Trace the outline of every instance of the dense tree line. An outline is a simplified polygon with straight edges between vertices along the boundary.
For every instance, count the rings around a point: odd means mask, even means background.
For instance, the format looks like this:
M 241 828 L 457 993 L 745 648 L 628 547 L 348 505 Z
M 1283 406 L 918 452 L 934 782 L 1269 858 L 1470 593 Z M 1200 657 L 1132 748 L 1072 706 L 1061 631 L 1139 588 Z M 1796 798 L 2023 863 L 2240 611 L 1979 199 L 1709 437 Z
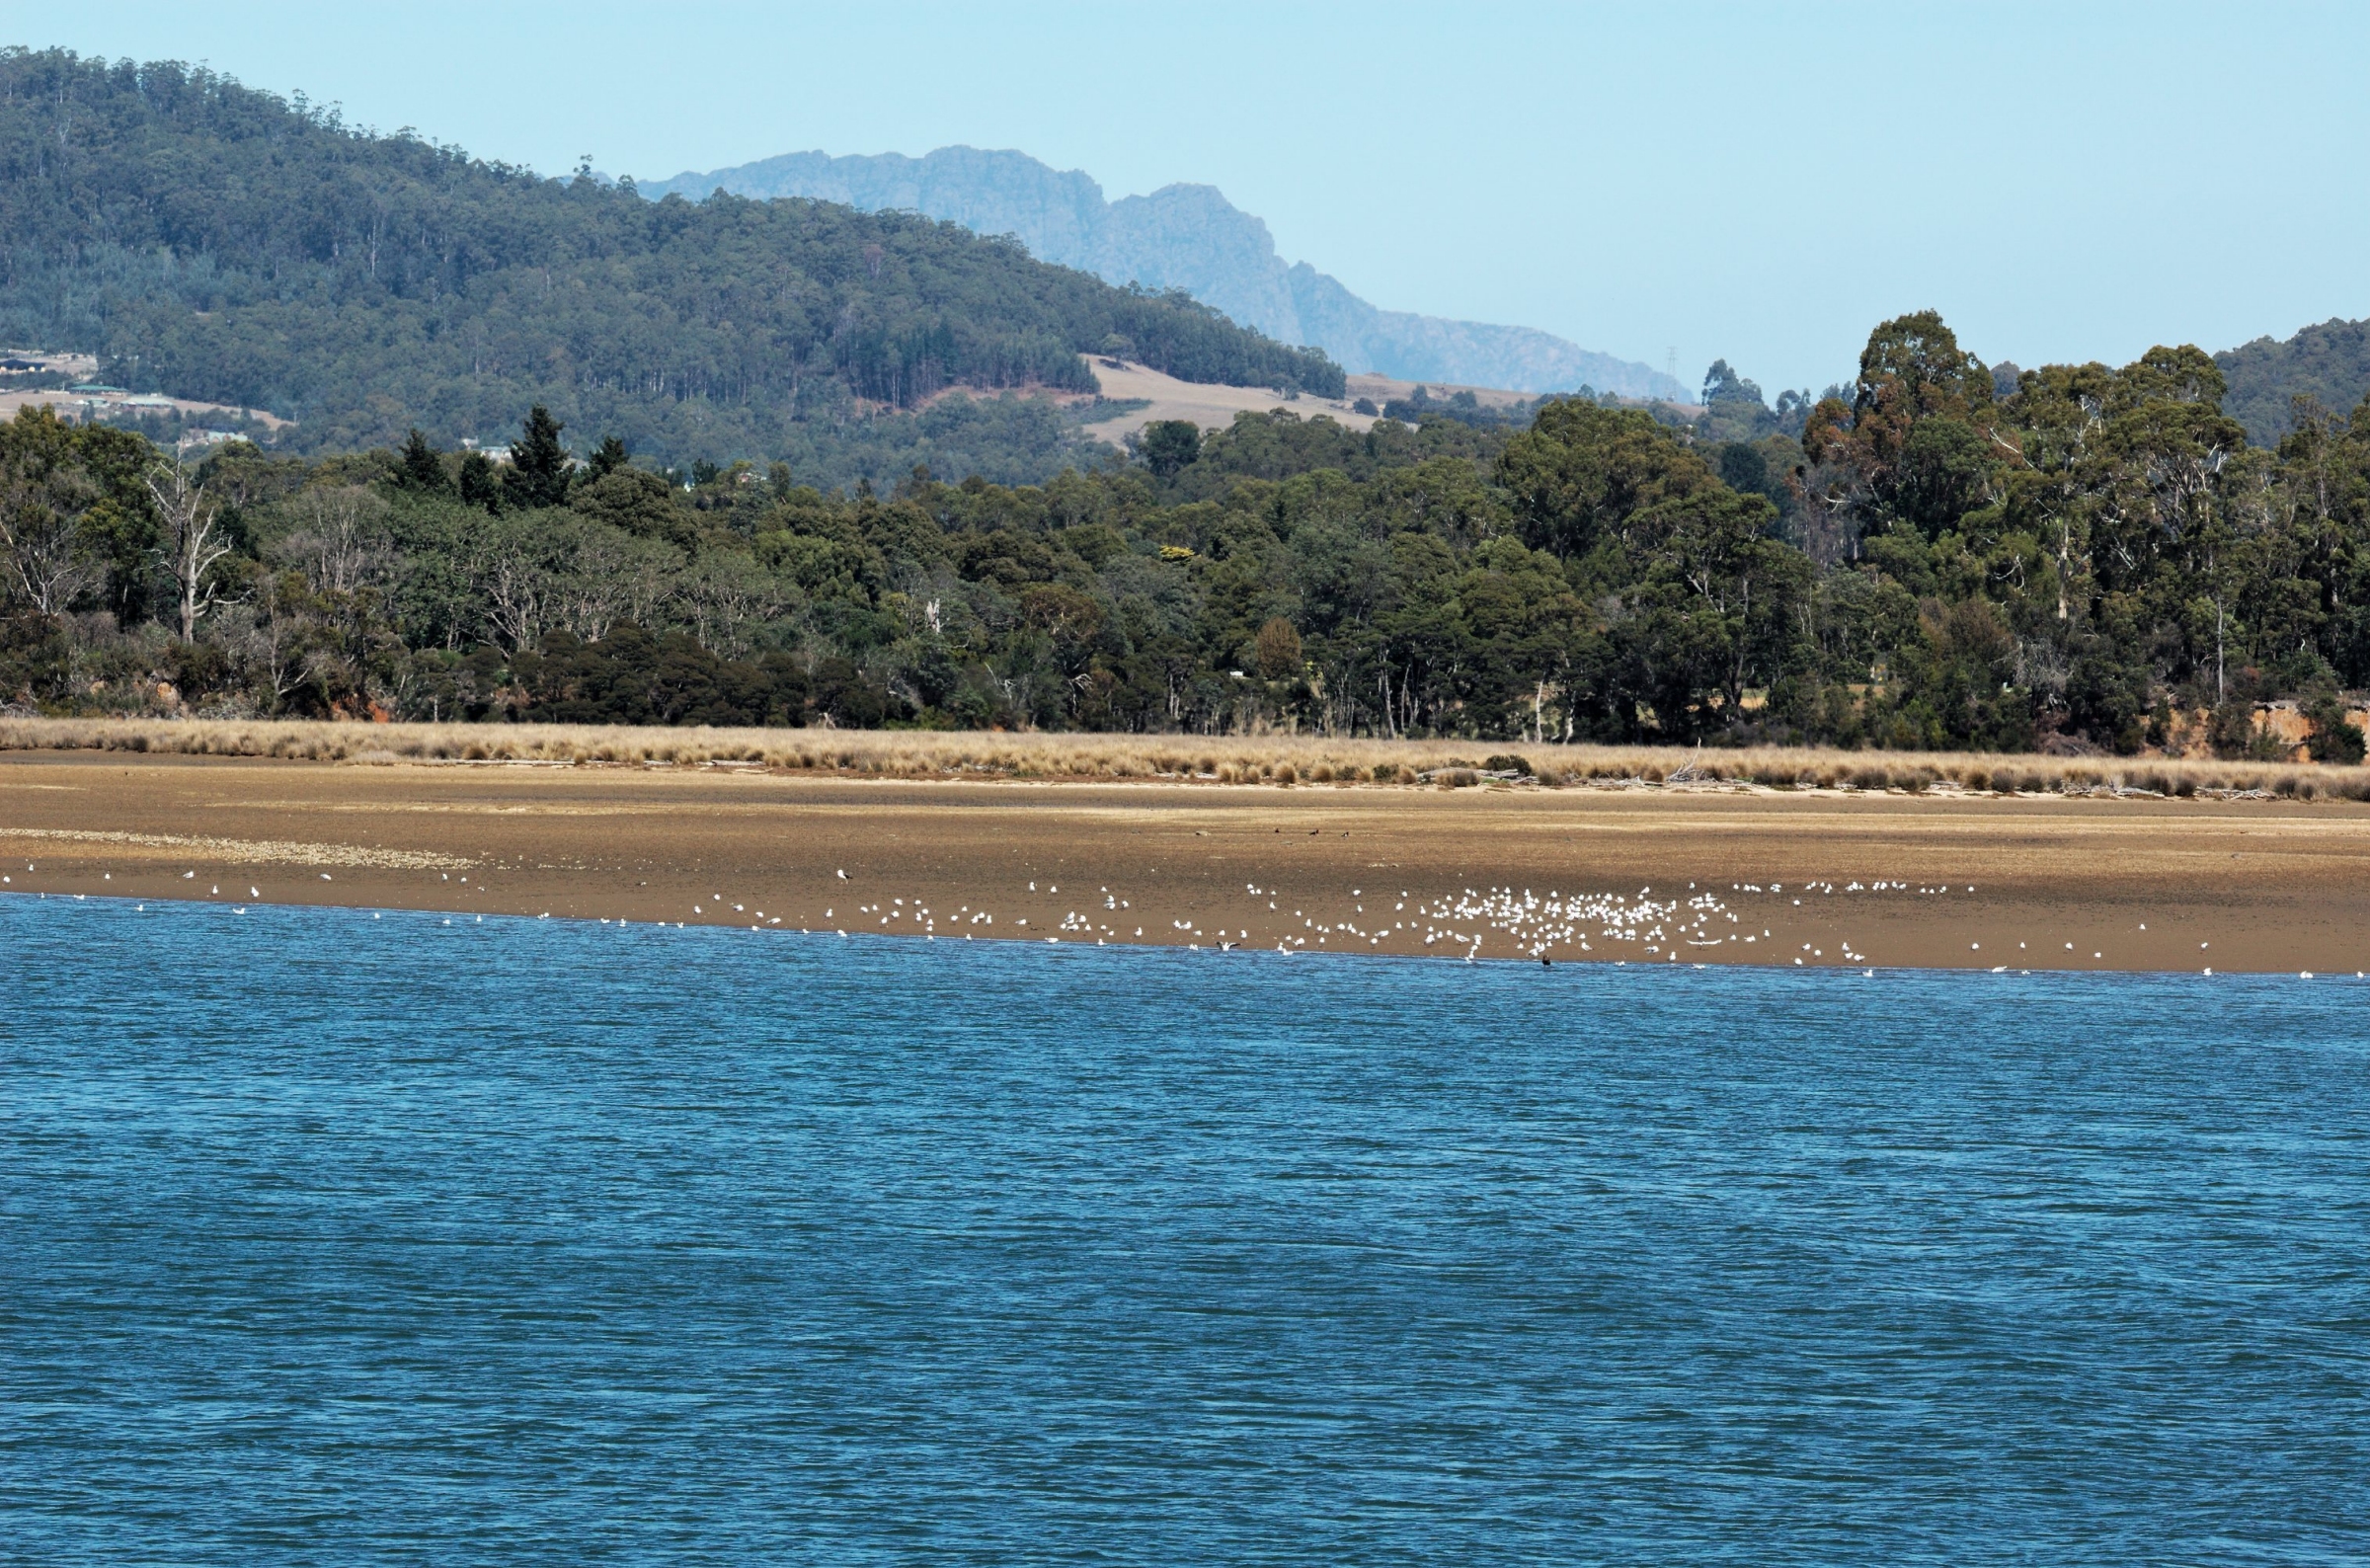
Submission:
M 413 432 L 402 446 L 307 460 L 230 444 L 173 490 L 137 437 L 31 414 L 0 430 L 0 510 L 11 560 L 0 695 L 49 707 L 154 707 L 158 681 L 198 710 L 493 720 L 1047 727 L 1208 732 L 1278 726 L 1360 734 L 1977 747 L 2254 747 L 2254 703 L 2292 697 L 2316 717 L 2324 755 L 2359 755 L 2338 694 L 2370 683 L 2370 403 L 2343 420 L 2305 402 L 2276 449 L 2249 445 L 2210 355 L 2164 348 L 2127 366 L 1985 367 L 1930 312 L 1885 323 L 1871 336 L 1854 385 L 1778 407 L 1714 397 L 1694 427 L 1584 399 L 1549 400 L 1520 429 L 1440 417 L 1354 432 L 1327 419 L 1245 414 L 1221 432 L 1154 424 L 1128 460 L 1021 487 L 916 469 L 892 488 L 822 492 L 781 463 L 658 472 L 612 436 L 572 460 L 564 422 L 532 409 L 502 467 Z M 184 541 L 201 511 L 223 551 L 191 581 Z
M 941 394 L 1022 388 L 1093 393 L 1086 353 L 1120 353 L 1186 379 L 1340 393 L 1342 372 L 1318 352 L 1279 346 L 1182 295 L 1114 288 L 1089 274 L 1036 262 L 1015 244 L 918 217 L 800 200 L 648 200 L 589 174 L 549 181 L 401 132 L 378 136 L 201 69 L 0 49 L 0 341 L 101 353 L 105 377 L 141 389 L 267 410 L 299 423 L 280 439 L 294 451 L 354 450 L 395 441 L 415 423 L 443 444 L 493 434 L 537 402 L 574 425 L 614 431 L 657 459 L 787 457 L 815 478 L 885 477 L 936 456 L 953 423 L 988 470 L 1040 479 L 1080 458 L 1074 431 L 1042 404 L 931 419 Z

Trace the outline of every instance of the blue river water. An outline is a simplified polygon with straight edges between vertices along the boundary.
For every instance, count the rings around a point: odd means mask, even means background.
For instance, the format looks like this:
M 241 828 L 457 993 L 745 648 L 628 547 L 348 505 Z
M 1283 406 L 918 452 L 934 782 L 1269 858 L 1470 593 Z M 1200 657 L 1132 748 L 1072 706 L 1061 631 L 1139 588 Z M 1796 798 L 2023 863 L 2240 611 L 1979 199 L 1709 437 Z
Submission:
M 2370 984 L 2328 980 L 1537 967 L 874 939 L 0 897 L 0 1561 L 34 1563 L 2336 1563 L 2370 1554 Z

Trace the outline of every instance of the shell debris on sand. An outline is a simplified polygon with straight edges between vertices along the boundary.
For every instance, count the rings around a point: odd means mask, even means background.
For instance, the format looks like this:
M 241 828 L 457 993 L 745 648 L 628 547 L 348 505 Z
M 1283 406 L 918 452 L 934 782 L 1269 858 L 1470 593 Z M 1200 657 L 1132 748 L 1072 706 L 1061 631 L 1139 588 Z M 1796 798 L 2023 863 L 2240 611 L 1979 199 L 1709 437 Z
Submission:
M 0 826 L 0 838 L 34 838 L 59 842 L 113 845 L 135 849 L 173 849 L 198 852 L 205 857 L 231 863 L 267 863 L 403 870 L 475 867 L 476 859 L 431 851 L 398 850 L 340 843 L 309 843 L 279 840 L 257 840 L 107 830 Z

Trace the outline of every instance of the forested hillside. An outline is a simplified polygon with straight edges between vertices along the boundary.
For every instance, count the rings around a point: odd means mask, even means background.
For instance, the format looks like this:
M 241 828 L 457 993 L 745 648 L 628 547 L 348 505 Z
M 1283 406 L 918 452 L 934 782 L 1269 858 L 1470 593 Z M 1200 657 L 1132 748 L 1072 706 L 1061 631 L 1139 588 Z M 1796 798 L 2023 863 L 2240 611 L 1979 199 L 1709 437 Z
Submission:
M 530 411 L 505 469 L 428 441 L 310 461 L 232 444 L 179 479 L 130 433 L 29 415 L 0 431 L 7 612 L 0 620 L 0 697 L 48 709 L 848 725 L 911 724 L 1220 732 L 1282 726 L 1341 733 L 2071 749 L 2259 751 L 2256 701 L 2296 698 L 2328 759 L 2361 755 L 2338 693 L 2370 683 L 2370 403 L 2344 421 L 2315 417 L 2274 450 L 2248 445 L 2210 355 L 2160 348 L 2136 363 L 1992 371 L 1929 312 L 1880 325 L 1840 395 L 1773 412 L 1734 374 L 1716 375 L 1700 431 L 1582 400 L 1549 401 L 1523 428 L 1431 417 L 1355 433 L 1328 420 L 1245 414 L 1222 433 L 1154 424 L 1134 460 L 1020 488 L 914 472 L 891 490 L 820 493 L 785 466 L 698 468 L 688 490 L 604 443 L 572 468 L 552 419 Z
M 2294 429 L 2294 400 L 2305 396 L 2324 411 L 2348 411 L 2370 393 L 2370 321 L 2332 320 L 2304 328 L 2284 342 L 2266 337 L 2214 355 L 2230 386 L 2226 407 L 2258 444 L 2274 444 Z
M 356 449 L 399 439 L 415 424 L 441 441 L 493 436 L 532 402 L 553 408 L 573 431 L 609 432 L 663 463 L 783 458 L 828 484 L 966 455 L 963 425 L 985 472 L 1040 478 L 1079 455 L 1061 418 L 1044 408 L 931 421 L 914 413 L 946 389 L 1095 388 L 1080 352 L 1118 352 L 1185 379 L 1340 393 L 1338 366 L 1241 329 L 1186 297 L 1126 291 L 951 224 L 810 201 L 648 200 L 590 179 L 544 180 L 405 134 L 378 136 L 202 70 L 0 51 L 0 343 L 99 353 L 105 376 L 142 390 L 267 409 L 299 423 L 286 441 L 301 451 Z

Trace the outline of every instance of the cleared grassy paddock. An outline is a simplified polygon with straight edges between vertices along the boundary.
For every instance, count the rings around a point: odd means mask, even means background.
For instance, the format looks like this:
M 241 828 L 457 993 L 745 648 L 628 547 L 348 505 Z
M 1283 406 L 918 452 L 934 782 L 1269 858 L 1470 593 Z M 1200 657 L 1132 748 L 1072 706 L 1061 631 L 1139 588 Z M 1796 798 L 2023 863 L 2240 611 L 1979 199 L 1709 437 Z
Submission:
M 1864 791 L 2195 795 L 2370 800 L 2370 767 L 2184 759 L 1853 751 L 1782 747 L 1693 751 L 1677 747 L 1491 744 L 1456 741 L 1387 741 L 1280 736 L 1218 739 L 1177 736 L 651 728 L 538 725 L 426 725 L 274 721 L 0 718 L 0 750 L 84 749 L 294 759 L 353 764 L 434 763 L 734 766 L 910 779 L 983 777 L 1100 781 L 1188 780 L 1222 784 L 1452 788 L 1505 783 L 1488 775 L 1516 768 L 1540 786 L 1660 788 L 1735 786 Z

